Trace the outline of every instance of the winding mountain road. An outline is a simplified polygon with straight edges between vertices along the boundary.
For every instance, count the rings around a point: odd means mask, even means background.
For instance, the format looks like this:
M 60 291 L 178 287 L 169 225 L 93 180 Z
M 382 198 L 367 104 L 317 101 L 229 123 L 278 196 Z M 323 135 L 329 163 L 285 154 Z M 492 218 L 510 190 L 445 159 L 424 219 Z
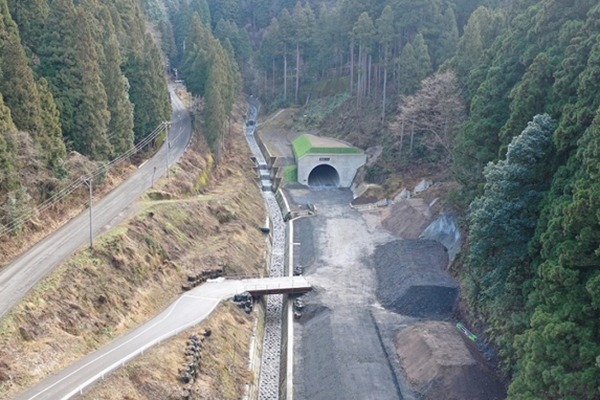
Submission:
M 263 278 L 240 280 L 227 280 L 219 279 L 201 285 L 182 295 L 163 312 L 136 329 L 74 363 L 20 395 L 16 400 L 67 399 L 83 392 L 84 389 L 113 370 L 121 366 L 147 349 L 187 328 L 197 324 L 208 316 L 222 300 L 245 291 L 272 292 L 298 290 L 305 292 L 310 286 L 303 276 L 294 277 Z
M 170 92 L 173 112 L 169 134 L 169 144 L 165 143 L 155 156 L 143 164 L 131 177 L 94 205 L 93 235 L 95 236 L 119 224 L 133 212 L 135 201 L 152 185 L 153 175 L 156 180 L 166 172 L 167 159 L 171 165 L 182 156 L 191 138 L 191 122 L 190 115 L 181 101 L 175 94 L 175 86 L 170 86 Z M 0 319 L 16 305 L 34 285 L 48 274 L 67 257 L 89 240 L 89 215 L 87 209 L 54 233 L 42 240 L 0 271 Z

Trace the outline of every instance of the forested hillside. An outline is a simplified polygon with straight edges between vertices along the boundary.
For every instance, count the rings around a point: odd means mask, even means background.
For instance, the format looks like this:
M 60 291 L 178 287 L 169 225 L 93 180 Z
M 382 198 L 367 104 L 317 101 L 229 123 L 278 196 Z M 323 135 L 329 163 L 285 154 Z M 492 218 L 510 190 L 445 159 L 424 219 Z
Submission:
M 162 122 L 170 119 L 170 105 L 166 77 L 165 60 L 145 21 L 143 10 L 138 0 L 99 1 L 95 0 L 0 0 L 0 109 L 2 129 L 0 135 L 0 234 L 22 235 L 23 228 L 35 228 L 27 222 L 34 218 L 37 224 L 47 218 L 47 214 L 36 211 L 35 207 L 43 202 L 45 209 L 56 206 L 82 183 L 79 175 L 92 172 L 78 167 L 85 163 L 96 170 L 93 175 L 98 181 L 106 177 L 108 162 L 131 153 L 134 146 L 153 131 Z
M 72 150 L 100 162 L 120 155 L 170 116 L 164 71 L 183 81 L 195 96 L 196 125 L 202 127 L 217 160 L 224 145 L 234 101 L 242 88 L 260 98 L 266 108 L 300 107 L 298 127 L 346 138 L 360 146 L 383 146 L 381 158 L 366 170 L 366 178 L 393 193 L 397 176 L 421 170 L 438 171 L 462 184 L 453 204 L 464 216 L 468 242 L 454 269 L 460 279 L 473 325 L 483 326 L 500 355 L 502 367 L 510 382 L 510 399 L 599 399 L 600 395 L 600 6 L 596 0 L 305 0 L 0 0 L 0 119 L 0 201 L 2 224 L 10 224 L 23 210 L 23 204 L 36 204 L 60 189 L 69 173 L 67 161 Z
M 212 29 L 224 48 L 233 53 L 240 66 L 246 88 L 259 96 L 268 107 L 303 106 L 304 127 L 344 137 L 362 146 L 384 145 L 384 155 L 366 174 L 369 179 L 382 183 L 414 166 L 452 170 L 452 176 L 463 186 L 455 197 L 457 207 L 465 212 L 468 243 L 455 268 L 461 280 L 473 323 L 486 327 L 487 335 L 499 351 L 503 369 L 510 380 L 509 397 L 515 399 L 600 399 L 600 196 L 600 5 L 594 0 L 452 1 L 448 0 L 314 1 L 200 1 L 191 1 L 206 29 Z M 175 54 L 185 66 L 181 34 L 174 31 Z
M 468 192 L 479 196 L 470 207 L 470 250 L 464 275 L 470 305 L 488 322 L 507 369 L 514 377 L 508 394 L 515 399 L 595 399 L 600 397 L 600 93 L 600 6 L 597 1 L 545 1 L 518 1 L 506 15 L 507 23 L 502 33 L 483 54 L 465 82 L 469 94 L 470 114 L 457 140 L 454 158 L 456 175 Z M 476 21 L 477 13 L 469 21 L 469 25 L 485 25 L 485 20 Z

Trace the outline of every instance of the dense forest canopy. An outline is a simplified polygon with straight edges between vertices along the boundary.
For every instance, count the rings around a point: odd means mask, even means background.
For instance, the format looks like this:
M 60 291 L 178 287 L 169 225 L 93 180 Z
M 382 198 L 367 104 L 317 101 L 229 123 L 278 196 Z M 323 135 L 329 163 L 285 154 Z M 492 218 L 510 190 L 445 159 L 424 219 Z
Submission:
M 96 161 L 108 161 L 126 151 L 170 116 L 165 73 L 184 81 L 196 99 L 197 120 L 218 160 L 226 141 L 234 103 L 243 88 L 261 99 L 267 110 L 285 106 L 321 108 L 320 112 L 346 117 L 336 125 L 342 132 L 322 131 L 344 137 L 362 146 L 383 145 L 382 158 L 366 170 L 366 178 L 382 184 L 411 167 L 447 169 L 462 186 L 455 197 L 457 207 L 464 212 L 468 243 L 455 268 L 461 280 L 472 319 L 483 323 L 502 360 L 502 367 L 510 381 L 510 399 L 600 399 L 600 67 L 600 4 L 595 0 L 303 0 L 0 0 L 0 217 L 3 225 L 18 217 L 25 203 L 34 204 L 51 195 L 69 174 L 65 161 L 74 150 Z M 54 185 L 33 184 L 25 178 L 43 169 Z M 319 115 L 307 121 L 314 129 L 330 117 Z
M 71 168 L 79 154 L 101 167 L 129 152 L 162 122 L 170 118 L 170 106 L 165 73 L 165 63 L 158 45 L 147 26 L 141 4 L 135 0 L 100 1 L 96 0 L 0 0 L 0 108 L 2 115 L 2 130 L 0 138 L 0 221 L 3 226 L 0 233 L 17 233 L 30 217 L 39 215 L 34 209 L 37 204 L 48 201 L 51 206 L 73 191 L 73 185 L 83 171 Z

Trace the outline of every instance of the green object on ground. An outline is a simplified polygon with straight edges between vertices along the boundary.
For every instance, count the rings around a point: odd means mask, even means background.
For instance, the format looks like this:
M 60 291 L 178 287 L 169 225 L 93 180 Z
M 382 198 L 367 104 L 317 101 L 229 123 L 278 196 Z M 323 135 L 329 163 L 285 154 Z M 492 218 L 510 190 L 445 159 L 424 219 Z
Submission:
M 477 340 L 477 336 L 473 333 L 468 330 L 461 322 L 457 322 L 459 323 L 456 323 L 456 327 L 464 333 L 470 340 L 475 341 Z

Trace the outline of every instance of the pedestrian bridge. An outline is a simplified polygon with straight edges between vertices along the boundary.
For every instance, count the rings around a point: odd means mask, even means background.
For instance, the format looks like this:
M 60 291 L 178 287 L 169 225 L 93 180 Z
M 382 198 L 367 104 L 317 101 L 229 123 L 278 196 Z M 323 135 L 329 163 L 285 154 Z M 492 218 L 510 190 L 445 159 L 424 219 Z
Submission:
M 241 281 L 244 285 L 244 290 L 250 293 L 254 296 L 273 294 L 302 294 L 312 290 L 312 286 L 308 283 L 304 277 L 300 276 L 295 276 L 291 277 L 274 277 L 250 279 L 246 279 Z

